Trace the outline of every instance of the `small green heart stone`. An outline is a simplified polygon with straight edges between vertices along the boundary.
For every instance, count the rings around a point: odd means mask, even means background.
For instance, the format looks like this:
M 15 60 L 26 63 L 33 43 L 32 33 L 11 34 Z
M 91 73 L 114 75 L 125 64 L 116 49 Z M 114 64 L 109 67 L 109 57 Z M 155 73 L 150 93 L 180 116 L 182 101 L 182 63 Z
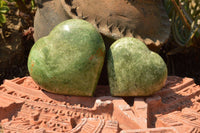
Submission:
M 63 22 L 58 25 L 51 31 L 49 35 L 40 39 L 35 43 L 30 52 L 28 60 L 28 66 L 29 72 L 34 81 L 47 91 L 59 94 L 73 95 L 86 96 L 92 96 L 97 84 L 100 75 L 104 60 L 105 52 L 105 46 L 103 40 L 101 36 L 95 28 L 89 23 L 83 20 L 77 19 L 72 19 Z
M 165 63 L 161 57 L 156 53 L 153 52 L 149 50 L 145 44 L 139 40 L 130 37 L 126 37 L 118 40 L 112 44 L 109 50 L 108 55 L 108 64 L 107 64 L 109 79 L 110 90 L 112 95 L 115 96 L 146 96 L 150 95 L 159 90 L 165 85 L 165 82 L 167 78 L 167 68 Z

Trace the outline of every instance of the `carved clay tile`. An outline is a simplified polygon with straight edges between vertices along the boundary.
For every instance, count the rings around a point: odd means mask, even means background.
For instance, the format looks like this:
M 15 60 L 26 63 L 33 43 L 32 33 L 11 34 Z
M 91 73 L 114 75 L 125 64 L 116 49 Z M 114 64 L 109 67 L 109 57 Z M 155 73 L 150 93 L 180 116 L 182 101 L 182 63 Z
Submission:
M 104 92 L 100 93 L 97 90 L 99 97 L 82 97 L 58 95 L 47 92 L 36 88 L 39 88 L 30 77 L 24 77 L 11 80 L 5 80 L 4 83 L 0 87 L 0 122 L 3 132 L 16 132 L 23 133 L 32 132 L 37 133 L 50 132 L 54 133 L 59 132 L 90 132 L 105 133 L 109 132 L 118 133 L 132 133 L 137 132 L 141 133 L 154 132 L 174 133 L 181 132 L 200 132 L 200 86 L 196 85 L 193 80 L 189 78 L 169 77 L 164 88 L 152 96 L 146 97 L 129 97 L 128 100 L 126 98 L 106 96 Z M 108 90 L 108 87 L 104 88 Z

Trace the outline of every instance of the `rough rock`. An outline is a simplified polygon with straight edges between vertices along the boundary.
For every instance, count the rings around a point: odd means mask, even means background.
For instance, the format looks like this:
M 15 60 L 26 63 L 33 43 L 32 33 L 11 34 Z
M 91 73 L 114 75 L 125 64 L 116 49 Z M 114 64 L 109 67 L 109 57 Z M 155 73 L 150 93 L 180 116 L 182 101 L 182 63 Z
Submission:
M 90 132 L 105 133 L 109 132 L 118 133 L 132 133 L 136 132 L 140 133 L 155 132 L 173 133 L 192 132 L 199 132 L 200 126 L 199 122 L 200 116 L 200 101 L 199 103 L 200 95 L 200 86 L 196 85 L 192 79 L 176 77 L 173 76 L 168 78 L 166 85 L 158 92 L 155 95 L 147 97 L 129 97 L 123 99 L 119 97 L 104 96 L 105 94 L 98 94 L 100 97 L 83 97 L 67 96 L 54 94 L 41 90 L 37 84 L 33 81 L 31 77 L 18 78 L 11 80 L 5 80 L 3 84 L 0 87 L 0 100 L 4 102 L 0 102 L 0 119 L 2 130 L 5 132 L 17 132 L 21 133 L 26 132 L 34 133 L 53 132 L 83 132 L 81 133 Z M 99 93 L 99 91 L 95 92 Z
M 42 6 L 37 10 L 36 15 L 34 22 L 35 31 L 34 36 L 36 41 L 43 36 L 48 35 L 52 28 L 59 23 L 64 20 L 73 18 L 77 18 L 85 20 L 93 24 L 104 36 L 106 38 L 105 41 L 110 37 L 109 42 L 113 39 L 115 40 L 124 37 L 136 37 L 140 39 L 152 49 L 158 51 L 162 45 L 162 44 L 166 42 L 170 34 L 170 24 L 168 16 L 163 5 L 162 0 L 146 0 L 144 1 L 138 0 L 86 0 L 88 1 L 82 0 L 57 0 L 53 1 L 43 0 L 41 3 Z M 110 45 L 107 42 L 106 45 Z
M 75 18 L 80 18 L 88 21 L 97 27 L 102 34 L 107 36 L 111 38 L 118 39 L 126 36 L 130 37 L 132 36 L 136 36 L 145 42 L 147 45 L 154 44 L 155 46 L 166 41 L 169 36 L 169 32 L 170 30 L 168 26 L 170 26 L 165 10 L 160 0 L 155 1 L 151 0 L 146 1 L 134 0 L 97 0 L 99 1 L 90 0 L 86 1 L 82 0 L 71 0 L 67 1 L 61 0 L 61 2 L 66 12 L 70 17 Z

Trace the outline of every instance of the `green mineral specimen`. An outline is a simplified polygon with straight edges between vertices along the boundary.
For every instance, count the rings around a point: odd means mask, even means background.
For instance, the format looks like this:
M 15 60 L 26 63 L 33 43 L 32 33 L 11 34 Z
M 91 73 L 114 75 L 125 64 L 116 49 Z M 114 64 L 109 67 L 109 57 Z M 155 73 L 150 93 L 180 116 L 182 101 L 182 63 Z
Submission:
M 44 90 L 55 93 L 60 94 L 71 95 L 88 96 L 92 96 L 97 84 L 100 75 L 104 60 L 105 52 L 105 46 L 103 40 L 101 36 L 95 28 L 89 23 L 83 20 L 76 19 L 72 19 L 63 22 L 58 25 L 51 31 L 49 35 L 40 39 L 35 43 L 30 52 L 28 60 L 28 66 L 29 72 L 34 81 L 41 86 Z
M 112 44 L 108 52 L 108 62 L 107 66 L 109 78 L 109 82 L 111 94 L 114 96 L 146 96 L 150 95 L 159 90 L 165 85 L 165 82 L 167 78 L 167 68 L 165 63 L 161 57 L 156 53 L 153 52 L 149 50 L 145 44 L 139 40 L 130 37 L 126 37 L 118 40 Z

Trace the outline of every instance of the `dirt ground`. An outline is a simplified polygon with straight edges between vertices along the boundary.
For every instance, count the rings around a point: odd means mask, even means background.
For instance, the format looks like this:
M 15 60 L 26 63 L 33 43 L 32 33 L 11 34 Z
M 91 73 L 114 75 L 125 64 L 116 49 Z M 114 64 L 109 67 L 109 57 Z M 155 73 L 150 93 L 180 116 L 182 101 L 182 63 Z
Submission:
M 16 7 L 15 3 L 9 3 L 8 5 L 10 9 L 6 16 L 7 21 L 6 22 L 1 28 L 0 26 L 0 83 L 2 83 L 4 79 L 11 79 L 15 77 L 22 77 L 28 75 L 27 63 L 27 59 L 30 49 L 34 43 L 33 37 L 32 33 L 33 34 L 30 23 L 25 20 L 23 14 L 20 13 L 18 8 Z

